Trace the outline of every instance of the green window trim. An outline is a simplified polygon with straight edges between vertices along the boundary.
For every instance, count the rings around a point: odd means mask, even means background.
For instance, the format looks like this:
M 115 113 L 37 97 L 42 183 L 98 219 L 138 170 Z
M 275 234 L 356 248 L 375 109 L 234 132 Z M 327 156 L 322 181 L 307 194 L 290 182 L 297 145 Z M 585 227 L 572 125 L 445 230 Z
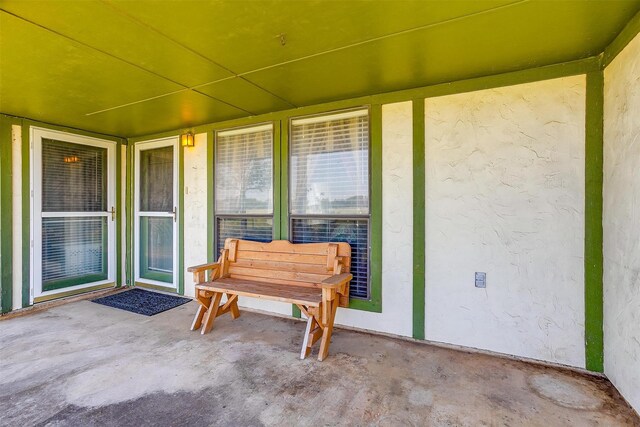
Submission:
M 9 117 L 2 115 L 0 118 L 0 168 L 3 172 L 0 176 L 0 313 L 6 313 L 12 310 L 13 300 L 13 226 L 13 202 L 12 187 L 13 183 L 12 174 L 12 125 L 17 122 Z
M 602 373 L 604 369 L 603 309 L 603 229 L 602 225 L 603 205 L 603 104 L 604 100 L 603 83 L 603 71 L 597 71 L 586 74 L 585 161 L 585 214 L 584 277 L 585 319 L 585 363 L 588 370 Z
M 412 332 L 413 338 L 421 340 L 425 339 L 425 289 L 426 285 L 425 268 L 426 259 L 425 254 L 426 233 L 425 228 L 426 223 L 425 210 L 426 199 L 425 156 L 425 98 L 414 99 L 412 107 L 413 111 L 412 117 L 413 121 L 413 228 L 413 328 Z

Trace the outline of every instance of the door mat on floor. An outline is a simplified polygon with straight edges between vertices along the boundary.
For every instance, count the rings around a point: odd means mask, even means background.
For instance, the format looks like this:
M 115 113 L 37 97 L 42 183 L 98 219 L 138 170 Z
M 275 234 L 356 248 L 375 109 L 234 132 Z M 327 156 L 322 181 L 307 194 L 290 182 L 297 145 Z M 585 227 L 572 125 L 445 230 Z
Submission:
M 191 301 L 191 299 L 134 288 L 134 289 L 116 294 L 92 300 L 92 302 L 148 316 L 152 316 L 159 313 L 166 311 Z

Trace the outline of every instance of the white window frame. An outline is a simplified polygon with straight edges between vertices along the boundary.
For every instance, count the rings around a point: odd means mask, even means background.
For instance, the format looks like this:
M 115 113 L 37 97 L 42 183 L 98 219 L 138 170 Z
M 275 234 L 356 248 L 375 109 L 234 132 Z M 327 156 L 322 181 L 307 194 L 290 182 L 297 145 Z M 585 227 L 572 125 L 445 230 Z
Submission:
M 30 276 L 30 305 L 38 298 L 53 296 L 57 294 L 76 291 L 91 287 L 111 284 L 115 286 L 116 256 L 116 249 L 115 221 L 111 221 L 111 212 L 107 211 L 99 215 L 94 212 L 74 212 L 73 216 L 80 217 L 85 216 L 102 216 L 107 217 L 107 279 L 90 283 L 72 286 L 46 291 L 42 291 L 42 217 L 68 217 L 68 212 L 64 215 L 52 212 L 42 213 L 42 139 L 50 139 L 84 145 L 100 147 L 107 149 L 107 196 L 106 205 L 107 209 L 116 205 L 116 185 L 115 154 L 117 143 L 113 141 L 32 126 L 30 132 L 31 180 L 30 184 L 31 196 L 31 244 L 30 259 L 31 263 Z
M 178 135 L 173 137 L 164 138 L 135 143 L 134 148 L 134 234 L 134 282 L 165 288 L 172 291 L 178 291 L 179 266 L 178 259 L 179 254 L 178 247 L 178 234 L 179 214 L 178 210 L 179 192 L 179 140 Z M 140 277 L 140 163 L 140 151 L 166 147 L 173 146 L 173 195 L 174 213 L 164 212 L 145 212 L 143 216 L 156 217 L 163 217 L 173 219 L 173 282 L 171 283 L 155 280 Z

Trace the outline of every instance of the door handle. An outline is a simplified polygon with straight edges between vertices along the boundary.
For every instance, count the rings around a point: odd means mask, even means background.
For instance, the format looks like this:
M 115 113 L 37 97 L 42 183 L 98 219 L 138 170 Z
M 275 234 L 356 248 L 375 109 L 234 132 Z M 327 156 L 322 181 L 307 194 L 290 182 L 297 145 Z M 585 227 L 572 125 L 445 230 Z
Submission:
M 110 213 L 111 213 L 111 220 L 114 221 L 115 221 L 116 217 L 116 211 L 114 207 L 112 206 L 110 211 L 107 212 Z
M 178 221 L 177 220 L 176 211 L 176 207 L 174 206 L 172 211 L 169 211 L 168 213 L 173 215 L 174 222 Z

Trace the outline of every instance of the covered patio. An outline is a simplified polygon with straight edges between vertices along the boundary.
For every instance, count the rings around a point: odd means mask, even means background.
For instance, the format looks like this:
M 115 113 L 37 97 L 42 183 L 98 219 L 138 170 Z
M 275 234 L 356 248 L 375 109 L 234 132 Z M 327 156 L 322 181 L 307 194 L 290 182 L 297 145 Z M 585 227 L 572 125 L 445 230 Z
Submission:
M 0 425 L 640 425 L 640 0 L 253 0 L 0 0 Z M 91 301 L 112 295 L 109 307 Z
M 80 301 L 2 323 L 0 358 L 0 409 L 4 425 L 109 426 L 184 425 L 320 425 L 441 426 L 526 425 L 531 426 L 586 425 L 626 426 L 638 424 L 638 418 L 607 379 L 572 370 L 535 364 L 480 353 L 346 330 L 336 331 L 332 356 L 320 364 L 314 359 L 296 359 L 303 322 L 246 311 L 237 321 L 221 319 L 211 340 L 189 332 L 184 326 L 190 322 L 195 306 L 194 302 L 149 318 L 84 301 Z

